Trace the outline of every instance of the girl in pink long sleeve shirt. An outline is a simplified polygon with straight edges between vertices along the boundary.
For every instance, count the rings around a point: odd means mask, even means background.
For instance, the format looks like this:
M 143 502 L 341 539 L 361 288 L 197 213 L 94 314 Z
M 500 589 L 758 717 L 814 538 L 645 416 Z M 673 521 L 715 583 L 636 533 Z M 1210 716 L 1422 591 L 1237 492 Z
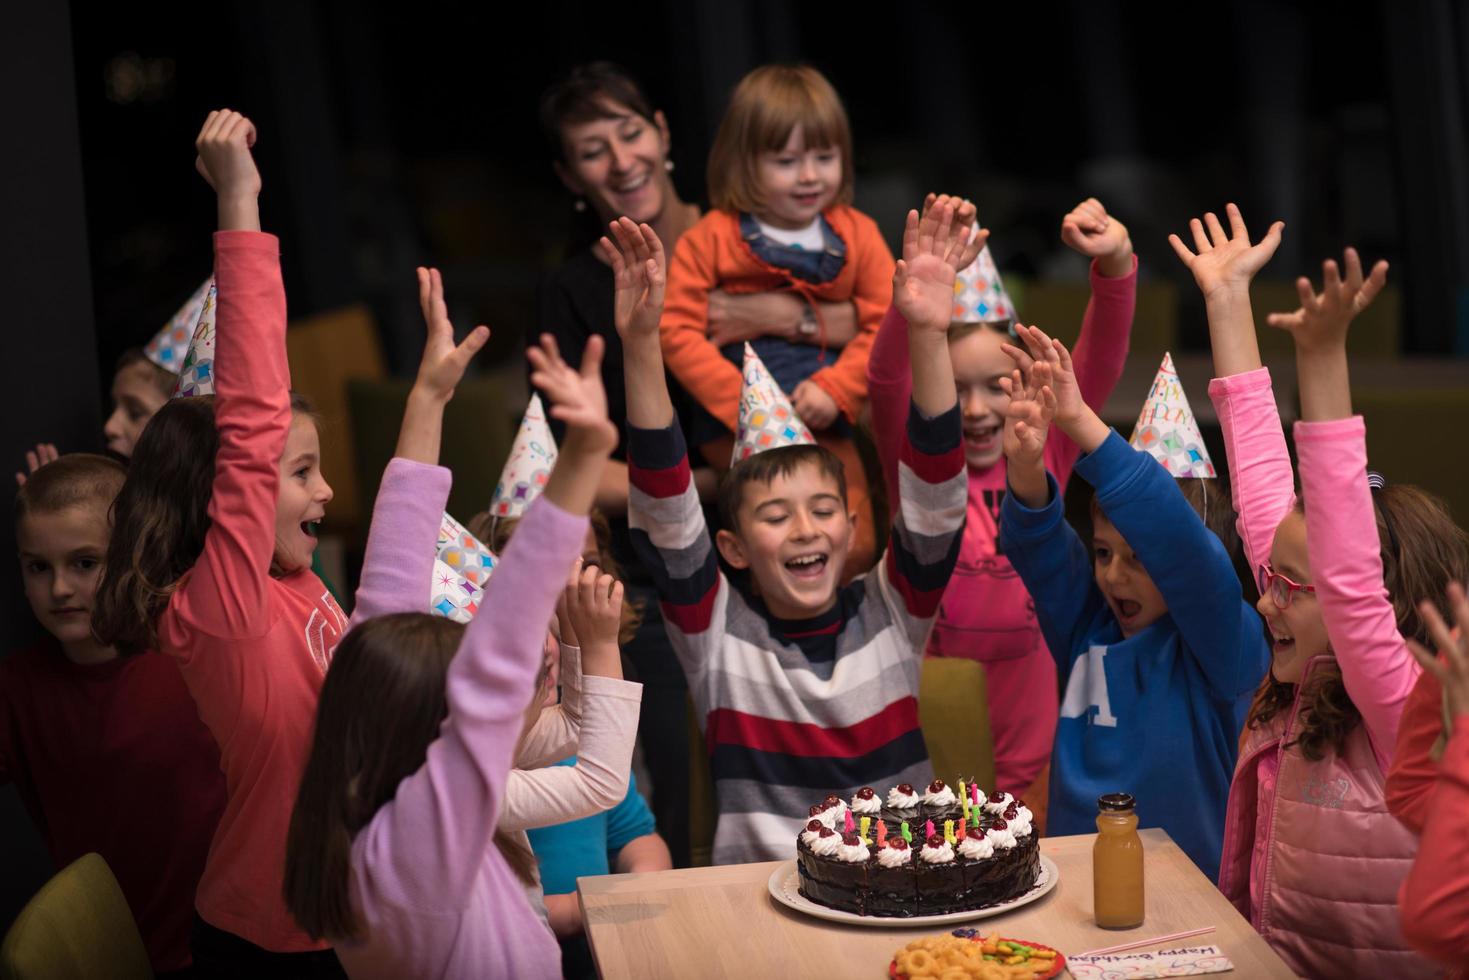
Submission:
M 1412 837 L 1386 810 L 1384 783 L 1402 709 L 1419 672 L 1403 636 L 1424 632 L 1406 583 L 1444 581 L 1463 568 L 1469 549 L 1431 546 L 1431 538 L 1454 541 L 1456 532 L 1444 511 L 1412 488 L 1368 489 L 1364 424 L 1351 414 L 1345 350 L 1346 326 L 1383 285 L 1385 263 L 1364 281 L 1355 253 L 1349 252 L 1345 282 L 1331 263 L 1322 296 L 1302 285 L 1303 309 L 1270 318 L 1295 336 L 1303 418 L 1295 427 L 1303 499 L 1298 503 L 1268 373 L 1260 365 L 1248 299 L 1248 282 L 1279 245 L 1280 225 L 1252 248 L 1238 210 L 1230 205 L 1231 234 L 1211 215 L 1193 225 L 1197 255 L 1170 239 L 1205 293 L 1218 375 L 1210 387 L 1224 434 L 1241 537 L 1251 566 L 1259 570 L 1260 610 L 1274 639 L 1272 672 L 1251 711 L 1227 808 L 1219 886 L 1294 970 L 1308 976 L 1433 976 L 1434 969 L 1407 949 L 1394 917 L 1383 915 L 1415 851 Z
M 322 691 L 316 734 L 292 821 L 285 876 L 287 903 L 310 935 L 330 937 L 349 973 L 356 977 L 552 977 L 560 975 L 559 947 L 526 897 L 535 867 L 496 834 L 514 754 L 539 702 L 535 679 L 549 621 L 566 579 L 565 570 L 580 552 L 602 465 L 616 442 L 599 380 L 600 340 L 589 345 L 580 375 L 562 363 L 553 346 L 532 351 L 535 384 L 556 404 L 551 413 L 567 423 L 569 432 L 543 496 L 528 510 L 486 589 L 478 614 L 468 628 L 424 612 L 432 574 L 435 538 L 449 488 L 449 473 L 437 465 L 443 406 L 488 332 L 479 327 L 457 348 L 438 292 L 424 290 L 430 340 L 404 418 L 396 457 L 386 471 L 375 511 L 355 620 Z M 636 684 L 589 702 L 580 722 L 582 744 L 620 745 L 619 733 L 636 727 Z M 620 769 L 616 750 L 593 761 L 596 768 Z M 631 724 L 620 704 L 632 700 Z
M 1015 366 L 999 349 L 1009 338 L 1007 321 L 992 324 L 954 323 L 950 331 L 950 346 L 964 417 L 969 506 L 959 558 L 927 647 L 927 655 L 978 660 L 985 666 L 998 789 L 1018 796 L 1027 793 L 1050 759 L 1059 707 L 1056 663 L 1044 643 L 1031 598 L 1007 558 L 997 549 L 998 517 L 1006 486 L 1006 467 L 999 435 L 1008 398 L 997 382 Z M 1100 406 L 1115 387 L 1125 362 L 1136 299 L 1136 261 L 1126 229 L 1091 198 L 1065 217 L 1062 239 L 1092 261 L 1090 275 L 1092 292 L 1073 357 L 1082 394 L 1089 405 Z M 884 319 L 867 365 L 873 433 L 882 462 L 890 500 L 896 500 L 897 458 L 911 393 L 906 322 L 894 307 Z M 1079 451 L 1071 440 L 1058 436 L 1047 443 L 1046 466 L 1064 489 Z
M 300 780 L 323 676 L 347 619 L 310 567 L 315 540 L 310 531 L 332 496 L 319 468 L 319 437 L 310 414 L 294 414 L 285 349 L 286 310 L 276 237 L 260 232 L 256 198 L 261 183 L 250 153 L 255 128 L 238 112 L 212 112 L 198 140 L 201 163 L 218 195 L 220 228 L 213 239 L 218 297 L 215 397 L 175 398 L 156 415 L 137 444 L 127 481 L 115 504 L 115 529 L 94 614 L 94 629 L 126 655 L 151 645 L 175 660 L 203 721 L 218 743 L 227 796 L 197 892 L 193 960 L 202 976 L 217 970 L 341 974 L 334 955 L 296 925 L 280 896 L 290 802 Z

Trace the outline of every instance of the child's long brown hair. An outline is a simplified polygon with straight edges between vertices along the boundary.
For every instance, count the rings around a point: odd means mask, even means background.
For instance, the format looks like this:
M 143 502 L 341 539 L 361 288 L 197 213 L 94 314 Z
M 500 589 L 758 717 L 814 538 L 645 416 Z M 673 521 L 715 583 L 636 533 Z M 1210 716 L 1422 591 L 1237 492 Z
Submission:
M 348 894 L 352 840 L 396 793 L 400 783 L 421 768 L 447 714 L 446 673 L 464 635 L 464 625 L 425 613 L 401 613 L 374 618 L 351 629 L 338 646 L 320 694 L 312 745 L 289 826 L 284 879 L 284 900 L 301 927 L 314 938 L 345 938 L 357 935 L 359 925 Z M 509 835 L 496 831 L 494 842 L 522 882 L 528 885 L 535 882 L 535 857 Z
M 208 510 L 211 499 L 219 441 L 213 395 L 170 399 L 149 421 L 137 443 L 128 468 L 128 476 L 113 506 L 114 527 L 93 609 L 92 628 L 101 642 L 114 646 L 124 656 L 157 647 L 156 621 L 182 575 L 196 563 L 211 525 Z M 314 416 L 308 402 L 299 394 L 291 393 L 292 414 Z
M 1421 600 L 1432 600 L 1446 617 L 1450 616 L 1443 604 L 1448 583 L 1465 581 L 1469 574 L 1469 536 L 1455 524 L 1442 500 L 1412 485 L 1387 485 L 1372 492 L 1385 583 L 1401 635 L 1431 648 L 1433 644 L 1417 607 Z M 1338 667 L 1334 663 L 1316 670 L 1301 694 L 1300 731 L 1295 743 L 1307 759 L 1319 761 L 1330 751 L 1339 751 L 1346 737 L 1361 721 L 1361 713 L 1350 698 Z M 1280 682 L 1268 673 L 1250 709 L 1247 726 L 1256 729 L 1292 708 L 1297 695 L 1296 685 Z M 1300 500 L 1296 511 L 1305 513 Z

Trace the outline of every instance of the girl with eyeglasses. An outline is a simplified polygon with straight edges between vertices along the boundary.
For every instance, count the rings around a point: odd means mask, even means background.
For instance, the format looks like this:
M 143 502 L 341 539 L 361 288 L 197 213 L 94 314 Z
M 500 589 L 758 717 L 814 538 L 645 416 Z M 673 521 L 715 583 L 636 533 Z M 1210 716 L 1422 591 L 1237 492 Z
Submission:
M 1237 207 L 1228 205 L 1228 233 L 1213 213 L 1191 223 L 1194 252 L 1175 235 L 1169 239 L 1205 296 L 1217 378 L 1209 386 L 1225 439 L 1241 538 L 1262 593 L 1258 606 L 1273 639 L 1271 671 L 1250 712 L 1228 802 L 1219 887 L 1291 967 L 1303 976 L 1438 976 L 1438 968 L 1409 949 L 1398 925 L 1397 894 L 1418 846 L 1415 837 L 1389 814 L 1383 790 L 1402 711 L 1421 670 L 1405 640 L 1431 641 L 1417 603 L 1441 600 L 1447 585 L 1469 572 L 1469 542 L 1439 501 L 1416 488 L 1392 486 L 1366 470 L 1365 426 L 1351 408 L 1345 340 L 1349 325 L 1385 284 L 1387 264 L 1380 261 L 1365 278 L 1356 251 L 1346 249 L 1344 274 L 1328 259 L 1319 295 L 1304 276 L 1297 282 L 1302 307 L 1268 319 L 1294 338 L 1302 412 L 1294 430 L 1302 490 L 1298 497 L 1268 372 L 1262 367 L 1249 300 L 1249 283 L 1281 242 L 1279 222 L 1253 247 Z

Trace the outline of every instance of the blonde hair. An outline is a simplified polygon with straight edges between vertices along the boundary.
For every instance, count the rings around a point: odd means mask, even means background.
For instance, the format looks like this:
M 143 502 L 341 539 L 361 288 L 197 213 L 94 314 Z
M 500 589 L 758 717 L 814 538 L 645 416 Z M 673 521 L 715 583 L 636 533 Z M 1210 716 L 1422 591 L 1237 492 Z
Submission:
M 758 167 L 759 153 L 783 150 L 797 124 L 801 126 L 807 148 L 838 147 L 842 159 L 842 180 L 833 202 L 849 204 L 853 193 L 852 139 L 847 115 L 838 94 L 822 73 L 808 66 L 767 65 L 751 71 L 736 86 L 710 151 L 707 170 L 710 204 L 717 209 L 736 212 L 758 211 L 763 205 Z

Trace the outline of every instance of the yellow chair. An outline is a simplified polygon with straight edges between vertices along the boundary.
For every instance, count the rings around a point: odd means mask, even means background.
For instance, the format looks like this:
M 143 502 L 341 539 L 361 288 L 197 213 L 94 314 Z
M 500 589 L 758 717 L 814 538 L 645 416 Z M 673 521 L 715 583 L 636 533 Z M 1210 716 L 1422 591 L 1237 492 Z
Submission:
M 1079 334 L 1091 293 L 1088 282 L 1066 282 L 1030 281 L 1018 276 L 1006 276 L 1006 284 L 1022 322 L 1037 325 L 1071 345 Z M 1177 348 L 1178 288 L 1172 281 L 1139 281 L 1129 350 L 1136 353 L 1158 354 Z
M 1456 449 L 1453 434 L 1469 431 L 1469 387 L 1435 388 L 1352 386 L 1353 409 L 1366 419 L 1367 431 L 1368 467 L 1382 473 L 1391 484 L 1413 484 L 1444 499 L 1452 516 L 1461 527 L 1469 527 L 1469 458 Z
M 689 758 L 689 832 L 690 866 L 702 867 L 712 865 L 712 846 L 717 815 L 717 801 L 714 789 L 707 746 L 698 722 L 696 710 L 690 697 L 687 702 L 690 745 Z
M 361 487 L 353 461 L 353 432 L 348 408 L 347 383 L 349 379 L 380 379 L 386 377 L 386 366 L 374 318 L 366 306 L 355 305 L 292 322 L 285 338 L 293 388 L 307 397 L 323 420 L 322 469 L 335 492 L 325 522 L 329 529 L 353 530 L 366 527 L 370 513 L 368 505 L 376 487 L 376 479 L 368 488 Z
M 153 976 L 148 956 L 126 900 L 102 856 L 90 852 L 59 872 L 30 900 L 13 923 L 0 948 L 0 980 L 90 980 L 104 976 L 116 980 L 147 980 Z
M 1354 321 L 1347 340 L 1348 354 L 1354 358 L 1394 359 L 1400 355 L 1402 320 L 1402 294 L 1396 284 L 1389 283 L 1376 298 Z M 1294 341 L 1287 331 L 1268 327 L 1267 318 L 1270 313 L 1295 311 L 1300 305 L 1300 297 L 1293 281 L 1255 279 L 1250 288 L 1252 310 L 1256 321 L 1260 349 L 1268 363 L 1276 360 L 1270 355 L 1280 355 L 1281 360 L 1294 354 Z M 1311 275 L 1315 286 L 1320 287 L 1320 270 L 1319 266 Z
M 922 663 L 919 700 L 920 723 L 935 774 L 950 784 L 960 778 L 974 778 L 982 789 L 992 790 L 995 785 L 994 751 L 989 719 L 986 678 L 982 664 L 968 659 L 926 657 Z

